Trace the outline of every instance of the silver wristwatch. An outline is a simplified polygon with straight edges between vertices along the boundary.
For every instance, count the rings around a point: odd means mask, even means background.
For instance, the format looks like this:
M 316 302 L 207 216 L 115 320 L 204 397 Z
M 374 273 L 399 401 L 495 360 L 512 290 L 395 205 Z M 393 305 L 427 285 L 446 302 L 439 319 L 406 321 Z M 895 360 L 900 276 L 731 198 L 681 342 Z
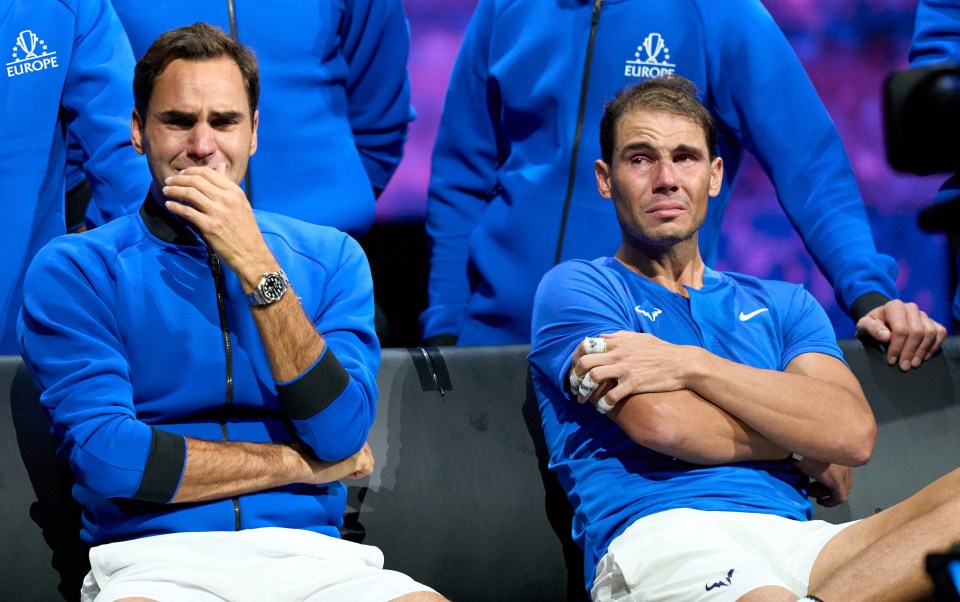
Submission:
M 288 289 L 289 281 L 284 272 L 281 270 L 277 272 L 270 272 L 264 273 L 254 291 L 243 295 L 250 306 L 265 306 L 276 302 L 280 300 Z

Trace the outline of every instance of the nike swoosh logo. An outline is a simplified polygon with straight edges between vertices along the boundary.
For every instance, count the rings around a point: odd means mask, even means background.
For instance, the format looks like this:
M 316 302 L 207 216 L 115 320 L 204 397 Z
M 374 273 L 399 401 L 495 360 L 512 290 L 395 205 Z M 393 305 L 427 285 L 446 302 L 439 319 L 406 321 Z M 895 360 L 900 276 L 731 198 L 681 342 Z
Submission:
M 749 320 L 761 313 L 768 311 L 768 308 L 761 308 L 746 314 L 741 311 L 739 318 L 742 322 L 748 321 Z

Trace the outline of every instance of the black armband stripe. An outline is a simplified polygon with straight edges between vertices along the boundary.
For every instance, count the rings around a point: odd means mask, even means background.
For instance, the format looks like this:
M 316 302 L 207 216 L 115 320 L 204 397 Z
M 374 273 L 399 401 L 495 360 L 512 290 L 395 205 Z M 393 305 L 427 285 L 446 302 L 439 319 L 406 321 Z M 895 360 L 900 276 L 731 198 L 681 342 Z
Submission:
M 186 451 L 186 442 L 184 437 L 152 427 L 151 447 L 140 485 L 132 499 L 141 501 L 164 504 L 169 503 L 175 494 L 184 468 Z
M 303 420 L 311 418 L 329 406 L 346 388 L 351 377 L 328 346 L 320 360 L 297 380 L 284 384 L 277 384 L 278 398 L 293 420 Z

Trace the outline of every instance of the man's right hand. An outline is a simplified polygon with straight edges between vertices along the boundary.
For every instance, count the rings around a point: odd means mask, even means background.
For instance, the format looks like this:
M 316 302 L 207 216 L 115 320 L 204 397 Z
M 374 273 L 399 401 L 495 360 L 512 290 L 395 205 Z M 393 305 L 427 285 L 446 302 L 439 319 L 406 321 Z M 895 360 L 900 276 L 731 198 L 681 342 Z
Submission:
M 304 446 L 295 446 L 310 468 L 311 476 L 307 482 L 314 484 L 325 484 L 346 478 L 355 479 L 363 478 L 372 474 L 375 464 L 374 456 L 368 443 L 364 443 L 363 447 L 355 454 L 343 460 L 336 462 L 323 462 L 318 459 Z
M 373 472 L 375 464 L 375 460 L 369 444 L 365 443 L 359 452 L 347 460 L 354 460 L 355 464 L 355 470 L 347 476 L 347 478 L 356 479 L 362 478 L 368 476 Z
M 274 270 L 275 259 L 264 241 L 251 206 L 242 189 L 226 176 L 226 164 L 220 163 L 210 167 L 189 167 L 166 179 L 162 192 L 167 199 L 165 205 L 170 212 L 192 224 L 210 246 L 230 268 L 252 283 L 248 288 L 255 286 L 264 271 Z
M 857 336 L 863 338 L 871 338 L 886 345 L 887 360 L 889 365 L 898 365 L 901 371 L 907 372 L 912 368 L 918 368 L 922 362 L 930 359 L 939 349 L 947 334 L 946 328 L 932 319 L 914 303 L 904 303 L 899 300 L 892 300 L 872 310 L 860 319 L 856 325 Z

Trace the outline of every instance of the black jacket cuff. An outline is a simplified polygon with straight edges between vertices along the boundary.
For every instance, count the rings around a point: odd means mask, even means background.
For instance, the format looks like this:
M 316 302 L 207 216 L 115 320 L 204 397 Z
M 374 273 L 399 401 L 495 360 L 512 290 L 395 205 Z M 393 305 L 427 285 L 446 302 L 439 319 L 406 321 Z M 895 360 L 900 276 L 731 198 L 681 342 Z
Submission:
M 857 298 L 851 306 L 850 314 L 855 323 L 857 322 L 872 310 L 885 304 L 891 300 L 887 296 L 877 292 L 869 292 Z
M 346 389 L 351 377 L 328 346 L 321 359 L 309 370 L 296 380 L 285 384 L 277 385 L 278 398 L 293 420 L 306 420 L 316 415 L 332 403 Z
M 173 498 L 179 485 L 185 462 L 186 448 L 185 438 L 153 427 L 151 447 L 140 485 L 132 499 L 141 501 L 166 504 Z

